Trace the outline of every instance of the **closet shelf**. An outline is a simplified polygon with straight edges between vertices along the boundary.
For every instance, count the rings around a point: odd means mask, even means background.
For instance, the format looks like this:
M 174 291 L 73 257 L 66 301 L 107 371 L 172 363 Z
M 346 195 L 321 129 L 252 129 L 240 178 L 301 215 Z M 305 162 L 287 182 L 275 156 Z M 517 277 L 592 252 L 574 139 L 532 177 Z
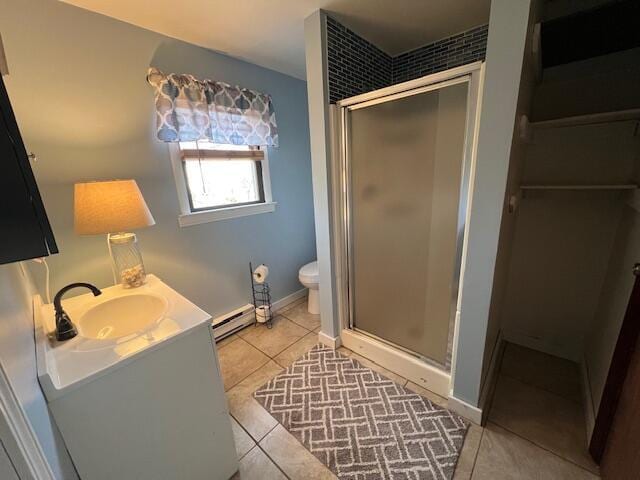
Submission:
M 544 129 L 575 126 L 608 123 L 640 119 L 640 108 L 632 109 L 599 113 L 559 118 L 550 120 L 529 122 L 529 126 L 538 129 Z
M 537 185 L 522 185 L 519 187 L 523 190 L 630 190 L 637 189 L 639 185 L 631 184 L 587 185 L 564 185 L 542 184 Z

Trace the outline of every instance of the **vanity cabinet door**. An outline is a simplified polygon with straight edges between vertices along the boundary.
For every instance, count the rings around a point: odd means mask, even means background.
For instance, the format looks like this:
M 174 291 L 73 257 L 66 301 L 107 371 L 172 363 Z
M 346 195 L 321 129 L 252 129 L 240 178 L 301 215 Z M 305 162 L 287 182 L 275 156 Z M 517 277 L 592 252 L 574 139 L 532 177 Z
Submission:
M 3 81 L 0 79 L 0 264 L 45 256 L 58 251 L 28 158 Z

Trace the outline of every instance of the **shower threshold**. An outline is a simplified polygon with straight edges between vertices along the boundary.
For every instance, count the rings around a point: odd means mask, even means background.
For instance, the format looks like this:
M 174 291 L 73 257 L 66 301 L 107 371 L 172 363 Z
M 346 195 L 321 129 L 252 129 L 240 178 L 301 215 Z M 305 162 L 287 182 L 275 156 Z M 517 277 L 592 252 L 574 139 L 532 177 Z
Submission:
M 422 358 L 374 337 L 356 330 L 348 329 L 343 329 L 341 333 L 341 341 L 342 345 L 368 359 L 426 389 L 446 398 L 450 395 L 451 374 L 446 367 L 428 359 Z

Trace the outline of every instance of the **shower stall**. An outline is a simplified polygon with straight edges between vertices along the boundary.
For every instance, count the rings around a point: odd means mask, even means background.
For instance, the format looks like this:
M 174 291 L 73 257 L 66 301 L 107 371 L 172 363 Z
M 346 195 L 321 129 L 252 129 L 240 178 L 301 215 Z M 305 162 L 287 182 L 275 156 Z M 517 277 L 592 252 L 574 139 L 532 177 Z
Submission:
M 465 227 L 473 179 L 474 149 L 483 65 L 479 62 L 339 101 L 334 118 L 334 163 L 333 182 L 334 226 L 338 271 L 339 307 L 343 323 L 342 341 L 346 346 L 417 383 L 445 396 L 449 394 L 451 365 L 455 360 L 455 335 L 465 247 Z

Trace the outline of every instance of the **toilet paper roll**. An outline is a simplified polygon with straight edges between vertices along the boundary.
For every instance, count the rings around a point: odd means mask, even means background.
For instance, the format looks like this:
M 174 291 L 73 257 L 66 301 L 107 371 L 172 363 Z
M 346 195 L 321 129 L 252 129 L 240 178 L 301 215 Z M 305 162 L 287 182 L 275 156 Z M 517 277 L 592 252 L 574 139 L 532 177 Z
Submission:
M 264 305 L 256 308 L 256 320 L 260 323 L 265 323 L 270 317 L 270 308 L 268 305 Z
M 267 266 L 263 264 L 261 264 L 254 270 L 253 274 L 253 278 L 255 282 L 260 284 L 264 283 L 269 273 L 269 270 Z

